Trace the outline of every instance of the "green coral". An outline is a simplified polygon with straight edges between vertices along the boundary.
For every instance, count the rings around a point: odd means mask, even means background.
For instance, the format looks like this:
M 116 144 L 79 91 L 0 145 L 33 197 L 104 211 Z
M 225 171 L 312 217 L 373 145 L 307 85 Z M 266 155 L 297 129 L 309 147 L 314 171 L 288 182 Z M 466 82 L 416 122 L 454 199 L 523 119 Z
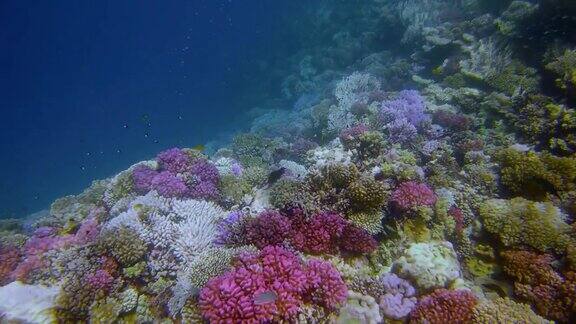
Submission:
M 261 167 L 251 166 L 253 167 L 247 167 L 244 171 L 241 177 L 242 179 L 246 181 L 252 186 L 259 186 L 263 185 L 266 181 L 268 177 L 268 173 L 267 168 Z
M 359 156 L 362 160 L 376 158 L 382 154 L 385 146 L 384 136 L 379 132 L 374 131 L 370 131 L 364 133 L 359 136 L 358 143 L 356 148 Z
M 134 230 L 126 227 L 121 227 L 104 233 L 99 237 L 98 245 L 102 252 L 109 254 L 115 258 L 122 266 L 131 266 L 143 258 L 148 250 L 146 242 L 142 240 Z
M 520 103 L 516 109 L 508 112 L 505 114 L 523 138 L 540 148 L 547 149 L 558 154 L 567 155 L 576 151 L 576 111 L 568 108 L 564 105 L 558 104 L 548 97 L 540 95 L 532 95 L 527 97 L 525 101 Z
M 535 202 L 519 197 L 510 200 L 498 199 L 491 199 L 486 201 L 480 208 L 480 214 L 485 230 L 496 236 L 503 245 L 508 246 L 526 245 L 541 251 L 546 251 L 552 249 L 563 253 L 570 240 L 569 236 L 570 226 L 564 222 L 565 216 L 559 209 L 549 202 Z
M 241 163 L 244 167 L 259 166 L 266 166 L 272 157 L 271 155 L 274 146 L 272 141 L 256 134 L 248 133 L 240 134 L 234 137 L 231 148 L 235 156 Z
M 146 262 L 142 261 L 137 263 L 132 266 L 124 268 L 123 270 L 123 274 L 126 278 L 135 279 L 139 277 L 145 272 L 146 268 Z
M 212 248 L 203 251 L 197 258 L 197 261 L 188 266 L 187 272 L 188 272 L 191 284 L 195 287 L 201 288 L 207 283 L 209 279 L 218 276 L 227 270 L 233 258 L 237 253 L 237 251 L 233 249 L 223 248 Z
M 523 93 L 532 93 L 537 90 L 540 82 L 536 69 L 528 67 L 517 60 L 513 60 L 510 64 L 508 64 L 499 71 L 491 74 L 486 78 L 486 82 L 492 87 L 510 96 L 519 95 Z
M 363 178 L 351 183 L 347 191 L 347 196 L 351 208 L 356 211 L 375 211 L 381 209 L 387 201 L 388 193 L 382 184 L 372 178 Z
M 297 202 L 299 196 L 302 190 L 302 184 L 301 182 L 288 179 L 281 179 L 272 186 L 270 190 L 270 202 L 274 207 L 278 208 L 282 208 L 290 204 Z
M 546 153 L 539 154 L 533 151 L 523 152 L 510 148 L 499 151 L 495 156 L 495 159 L 500 165 L 501 182 L 510 190 L 512 194 L 519 195 L 529 198 L 539 200 L 545 199 L 548 195 L 556 193 L 562 195 L 562 193 L 572 191 L 576 189 L 576 158 L 572 157 L 559 157 Z
M 244 197 L 252 193 L 253 186 L 244 178 L 233 175 L 224 175 L 220 180 L 220 189 L 223 196 L 227 199 L 236 204 L 242 203 Z
M 373 235 L 380 233 L 383 229 L 382 223 L 382 219 L 384 215 L 381 211 L 366 211 L 353 213 L 347 215 L 347 219 L 355 225 L 364 229 Z
M 90 323 L 114 323 L 118 318 L 122 309 L 122 305 L 120 301 L 114 298 L 109 297 L 102 300 L 98 300 L 91 306 L 90 313 Z
M 108 206 L 113 206 L 117 202 L 123 198 L 130 196 L 134 191 L 134 183 L 131 171 L 125 171 L 120 173 L 111 180 L 107 190 L 106 189 L 105 195 Z
M 561 89 L 567 93 L 572 96 L 576 96 L 576 50 L 565 50 L 563 54 L 557 57 L 551 62 L 544 67 L 556 77 L 555 81 L 557 86 Z

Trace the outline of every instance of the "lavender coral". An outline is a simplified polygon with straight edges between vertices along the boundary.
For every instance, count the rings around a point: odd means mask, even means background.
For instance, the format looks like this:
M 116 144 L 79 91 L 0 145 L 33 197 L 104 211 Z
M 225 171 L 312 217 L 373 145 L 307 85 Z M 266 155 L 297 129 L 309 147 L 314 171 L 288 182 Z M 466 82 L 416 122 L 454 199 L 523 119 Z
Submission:
M 394 274 L 386 274 L 379 278 L 384 288 L 385 294 L 380 297 L 379 305 L 383 313 L 386 317 L 398 320 L 406 317 L 412 310 L 415 306 L 417 301 L 416 296 L 416 291 L 412 285 L 406 280 L 400 278 Z

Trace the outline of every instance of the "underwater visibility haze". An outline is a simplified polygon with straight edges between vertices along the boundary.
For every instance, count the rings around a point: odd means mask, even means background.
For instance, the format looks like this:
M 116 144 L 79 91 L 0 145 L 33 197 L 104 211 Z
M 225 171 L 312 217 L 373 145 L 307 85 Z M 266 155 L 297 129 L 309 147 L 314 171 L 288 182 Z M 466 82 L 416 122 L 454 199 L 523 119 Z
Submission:
M 272 1 L 268 0 L 122 1 L 54 1 L 30 3 L 9 0 L 0 2 L 0 112 L 0 323 L 575 323 L 576 314 L 576 0 L 316 0 Z

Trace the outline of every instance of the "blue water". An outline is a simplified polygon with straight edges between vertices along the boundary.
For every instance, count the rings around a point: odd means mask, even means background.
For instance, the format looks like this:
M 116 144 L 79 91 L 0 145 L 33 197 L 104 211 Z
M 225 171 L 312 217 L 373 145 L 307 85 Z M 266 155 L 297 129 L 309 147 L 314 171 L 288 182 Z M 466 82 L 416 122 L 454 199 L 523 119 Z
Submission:
M 243 95 L 253 82 L 266 74 L 266 64 L 293 49 L 282 35 L 303 5 L 306 1 L 279 1 L 261 0 L 239 1 L 63 1 L 59 0 L 29 2 L 10 0 L 0 2 L 0 112 L 0 216 L 20 217 L 47 207 L 56 197 L 79 192 L 93 180 L 110 176 L 135 162 L 152 156 L 160 150 L 174 146 L 192 146 L 221 138 L 244 126 L 243 114 L 257 103 Z

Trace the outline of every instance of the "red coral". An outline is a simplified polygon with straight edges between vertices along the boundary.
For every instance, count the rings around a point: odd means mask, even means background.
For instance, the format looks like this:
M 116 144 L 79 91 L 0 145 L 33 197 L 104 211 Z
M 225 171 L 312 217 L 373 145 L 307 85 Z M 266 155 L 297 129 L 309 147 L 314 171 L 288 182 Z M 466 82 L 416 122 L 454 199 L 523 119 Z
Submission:
M 330 309 L 344 301 L 347 289 L 338 272 L 328 263 L 321 261 L 310 261 L 306 267 L 297 256 L 282 247 L 274 246 L 267 246 L 258 254 L 243 254 L 233 270 L 218 277 L 211 279 L 200 292 L 199 303 L 202 314 L 211 323 L 248 323 L 289 322 L 294 321 L 305 298 L 312 298 L 315 303 Z
M 349 252 L 355 253 L 366 254 L 370 253 L 376 250 L 378 246 L 377 241 L 365 230 L 361 228 L 357 227 L 353 225 L 348 225 L 344 230 L 339 244 L 342 250 Z
M 453 131 L 464 131 L 469 129 L 471 123 L 471 119 L 464 115 L 454 113 L 443 110 L 439 110 L 434 113 L 433 117 L 433 121 L 437 124 L 449 129 Z
M 433 190 L 425 184 L 412 181 L 401 183 L 392 194 L 391 201 L 394 205 L 402 211 L 406 211 L 421 206 L 430 206 L 436 203 L 437 198 Z
M 471 320 L 471 316 L 477 302 L 476 298 L 470 291 L 464 290 L 454 290 L 438 289 L 430 294 L 422 298 L 410 314 L 411 323 L 423 323 L 432 324 L 436 323 L 440 324 L 449 323 L 469 323 Z
M 455 229 L 458 234 L 462 234 L 465 225 L 464 222 L 464 217 L 463 213 L 461 209 L 455 206 L 453 206 L 449 209 L 448 213 L 451 217 L 452 216 L 455 222 Z
M 277 245 L 283 243 L 285 239 L 291 230 L 291 223 L 288 218 L 275 211 L 269 210 L 259 214 L 258 217 L 246 224 L 245 230 L 246 237 L 249 243 L 253 244 L 259 248 L 262 248 L 269 245 Z
M 515 294 L 533 305 L 538 313 L 547 318 L 562 322 L 570 322 L 576 315 L 576 274 L 573 272 L 568 272 L 563 276 L 554 270 L 551 264 L 554 260 L 551 255 L 543 254 L 539 254 L 527 251 L 506 251 L 501 254 L 504 264 L 503 268 L 506 274 L 514 278 Z
M 337 213 L 324 212 L 315 215 L 311 219 L 307 220 L 296 219 L 294 222 L 293 231 L 291 237 L 291 242 L 297 249 L 305 252 L 314 254 L 331 253 L 337 252 L 338 248 L 338 241 L 341 236 L 344 229 L 348 222 Z
M 0 246 L 0 286 L 7 284 L 13 280 L 12 272 L 16 269 L 20 260 L 20 254 L 17 248 L 10 246 Z

